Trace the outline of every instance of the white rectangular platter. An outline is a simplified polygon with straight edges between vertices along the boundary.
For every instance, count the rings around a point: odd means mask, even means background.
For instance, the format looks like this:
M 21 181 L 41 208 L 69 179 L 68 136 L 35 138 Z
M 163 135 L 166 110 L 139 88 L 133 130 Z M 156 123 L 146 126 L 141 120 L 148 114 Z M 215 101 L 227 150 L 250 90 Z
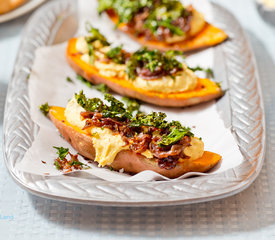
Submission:
M 32 193 L 41 196 L 61 200 L 80 203 L 110 206 L 154 206 L 184 204 L 207 201 L 226 197 L 237 193 L 248 187 L 255 179 L 259 173 L 263 164 L 265 147 L 265 124 L 263 102 L 258 74 L 252 51 L 247 41 L 242 28 L 236 19 L 226 10 L 217 4 L 212 4 L 215 25 L 222 28 L 229 36 L 229 40 L 214 48 L 214 72 L 217 79 L 225 82 L 228 89 L 225 96 L 217 103 L 226 126 L 230 128 L 234 135 L 244 159 L 240 165 L 222 172 L 213 175 L 194 177 L 181 180 L 146 182 L 110 182 L 87 176 L 75 174 L 68 176 L 47 177 L 18 171 L 15 167 L 16 162 L 20 161 L 36 136 L 39 129 L 31 120 L 28 93 L 28 76 L 32 67 L 35 49 L 42 46 L 50 45 L 64 41 L 72 36 L 77 25 L 76 1 L 62 0 L 60 1 L 52 1 L 41 8 L 32 16 L 25 28 L 14 71 L 9 87 L 6 102 L 4 122 L 4 138 L 3 151 L 7 167 L 12 177 L 18 184 Z

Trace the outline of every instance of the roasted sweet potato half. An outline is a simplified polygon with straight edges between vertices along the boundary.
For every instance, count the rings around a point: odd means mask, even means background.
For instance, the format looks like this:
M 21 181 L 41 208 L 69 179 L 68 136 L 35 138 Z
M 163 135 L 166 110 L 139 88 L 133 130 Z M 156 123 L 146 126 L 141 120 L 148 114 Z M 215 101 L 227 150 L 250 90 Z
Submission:
M 176 107 L 182 107 L 189 106 L 215 99 L 223 95 L 222 89 L 214 82 L 209 79 L 205 78 L 204 79 L 200 78 L 197 79 L 197 84 L 195 89 L 181 92 L 166 93 L 162 92 L 144 90 L 143 88 L 138 88 L 134 86 L 133 82 L 121 77 L 109 77 L 102 75 L 98 69 L 94 66 L 82 60 L 82 54 L 77 50 L 76 46 L 77 38 L 72 38 L 68 43 L 66 56 L 69 64 L 74 70 L 75 72 L 94 84 L 98 84 L 102 83 L 106 84 L 109 88 L 118 93 L 122 95 L 127 96 L 141 100 L 150 103 L 161 106 Z
M 176 50 L 184 52 L 188 52 L 197 50 L 217 45 L 225 41 L 228 37 L 226 33 L 221 29 L 214 26 L 209 23 L 206 23 L 202 30 L 197 34 L 193 36 L 182 41 L 175 42 L 171 42 L 171 43 L 154 39 L 148 39 L 144 36 L 139 36 L 134 33 L 128 25 L 122 23 L 118 24 L 118 17 L 113 10 L 111 10 L 106 12 L 110 18 L 114 23 L 118 25 L 118 29 L 124 32 L 130 37 L 141 44 L 141 45 L 146 46 L 151 49 L 157 49 L 163 51 L 172 50 Z
M 149 159 L 140 154 L 138 154 L 130 150 L 122 150 L 116 155 L 115 159 L 110 166 L 115 170 L 118 170 L 123 168 L 125 172 L 134 174 L 146 170 L 151 170 L 170 178 L 175 178 L 180 176 L 185 173 L 190 172 L 206 172 L 212 168 L 221 160 L 221 156 L 215 153 L 205 151 L 202 157 L 194 160 L 190 160 L 186 159 L 183 161 L 177 163 L 176 167 L 168 170 L 164 168 L 160 168 L 156 159 Z M 65 109 L 60 107 L 51 107 L 49 112 L 49 116 L 51 120 L 63 136 L 74 148 L 77 151 L 82 155 L 87 158 L 94 160 L 96 155 L 95 149 L 93 146 L 92 136 L 88 135 L 86 132 L 81 129 L 70 124 L 66 119 L 64 112 Z

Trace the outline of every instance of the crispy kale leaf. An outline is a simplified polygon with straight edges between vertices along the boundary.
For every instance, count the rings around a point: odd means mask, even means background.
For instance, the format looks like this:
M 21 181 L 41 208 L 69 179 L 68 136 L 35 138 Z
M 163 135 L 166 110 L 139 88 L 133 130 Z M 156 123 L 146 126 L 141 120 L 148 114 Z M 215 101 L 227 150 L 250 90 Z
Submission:
M 102 112 L 106 108 L 102 100 L 98 98 L 93 98 L 87 99 L 85 95 L 84 93 L 83 95 L 83 91 L 79 91 L 81 92 L 79 94 L 75 94 L 75 99 L 76 99 L 78 104 L 83 107 L 86 111 L 95 112 L 95 111 L 100 112 Z
M 134 117 L 133 118 L 130 125 L 133 127 L 148 126 L 159 128 L 165 128 L 168 126 L 168 122 L 165 120 L 166 116 L 166 114 L 161 112 L 152 112 L 152 113 L 145 115 L 147 114 L 138 114 Z
M 132 115 L 131 114 L 124 106 L 124 104 L 111 95 L 109 94 L 105 94 L 104 99 L 110 103 L 111 104 L 110 106 L 106 106 L 106 110 L 102 111 L 103 116 L 106 117 L 115 118 L 120 120 L 127 119 L 131 119 Z
M 173 127 L 170 133 L 167 135 L 162 136 L 161 140 L 158 143 L 158 145 L 163 147 L 164 146 L 168 146 L 172 145 L 176 143 L 180 140 L 185 136 L 193 136 L 193 134 L 189 131 L 192 129 L 188 128 L 182 127 L 181 128 Z
M 102 113 L 103 117 L 117 118 L 115 119 L 120 120 L 130 119 L 132 116 L 130 112 L 126 109 L 124 108 L 124 104 L 109 94 L 105 94 L 105 100 L 111 105 L 108 105 L 104 104 L 102 100 L 98 98 L 92 98 L 88 99 L 83 93 L 81 90 L 79 94 L 75 94 L 75 98 L 80 106 L 81 106 L 87 111 L 94 112 L 98 112 Z

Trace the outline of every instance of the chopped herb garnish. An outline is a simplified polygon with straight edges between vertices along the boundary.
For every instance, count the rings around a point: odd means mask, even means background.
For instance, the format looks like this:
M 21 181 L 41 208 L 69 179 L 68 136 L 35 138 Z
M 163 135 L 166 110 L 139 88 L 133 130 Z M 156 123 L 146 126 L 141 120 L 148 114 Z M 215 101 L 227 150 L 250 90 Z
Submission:
M 203 68 L 199 66 L 195 67 L 188 67 L 189 69 L 195 72 L 196 71 L 202 71 L 206 73 L 207 77 L 213 78 L 214 77 L 214 73 L 212 69 L 210 68 Z
M 42 104 L 39 108 L 42 113 L 46 116 L 48 115 L 50 108 L 49 104 L 47 103 L 43 104 Z
M 109 169 L 111 171 L 115 170 L 113 168 L 113 167 L 110 166 Z
M 60 159 L 62 160 L 66 157 L 69 152 L 69 148 L 57 147 L 53 146 L 55 147 L 52 147 L 58 150 L 57 153 Z

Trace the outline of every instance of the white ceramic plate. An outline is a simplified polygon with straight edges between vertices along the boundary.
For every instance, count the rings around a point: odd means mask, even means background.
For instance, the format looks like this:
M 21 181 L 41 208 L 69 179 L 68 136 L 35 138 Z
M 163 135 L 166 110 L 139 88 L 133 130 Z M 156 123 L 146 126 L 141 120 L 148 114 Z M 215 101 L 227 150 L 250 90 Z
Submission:
M 229 36 L 229 40 L 214 48 L 214 70 L 216 78 L 226 82 L 229 89 L 226 94 L 218 103 L 218 108 L 223 111 L 223 119 L 234 135 L 244 159 L 244 162 L 237 166 L 222 172 L 208 176 L 192 177 L 187 179 L 170 181 L 140 182 L 128 182 L 118 183 L 105 181 L 88 176 L 80 176 L 76 173 L 69 176 L 46 177 L 17 171 L 15 167 L 16 162 L 21 161 L 26 151 L 31 145 L 39 130 L 37 125 L 31 120 L 28 93 L 28 75 L 33 63 L 35 49 L 39 47 L 65 41 L 71 37 L 69 33 L 73 28 L 73 23 L 76 18 L 76 6 L 74 1 L 62 0 L 52 2 L 44 6 L 33 15 L 26 26 L 14 70 L 13 76 L 10 82 L 6 101 L 3 134 L 3 149 L 6 165 L 13 179 L 21 186 L 31 192 L 40 196 L 66 201 L 109 206 L 153 206 L 183 204 L 207 201 L 226 197 L 237 193 L 248 187 L 257 177 L 263 164 L 265 149 L 265 117 L 260 82 L 253 54 L 241 26 L 232 14 L 217 4 L 212 4 L 214 17 L 216 26 L 221 27 Z
M 26 2 L 26 3 L 19 7 L 7 13 L 3 14 L 0 15 L 0 23 L 8 21 L 14 19 L 23 15 L 33 10 L 47 0 L 30 0 Z

